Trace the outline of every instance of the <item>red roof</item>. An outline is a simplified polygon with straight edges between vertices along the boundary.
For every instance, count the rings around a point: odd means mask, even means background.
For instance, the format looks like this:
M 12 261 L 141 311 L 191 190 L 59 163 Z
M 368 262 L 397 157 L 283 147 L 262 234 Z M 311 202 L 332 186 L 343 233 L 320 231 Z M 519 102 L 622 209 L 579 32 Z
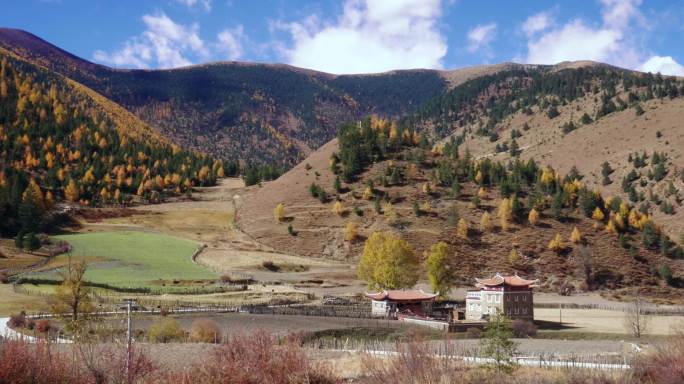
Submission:
M 430 294 L 425 292 L 421 290 L 386 290 L 376 293 L 368 293 L 365 295 L 373 300 L 380 301 L 384 300 L 397 301 L 419 301 L 432 300 L 437 297 L 437 294 Z
M 496 286 L 505 285 L 519 287 L 536 286 L 538 279 L 534 280 L 529 280 L 519 277 L 517 274 L 512 276 L 503 276 L 497 273 L 494 277 L 486 279 L 476 279 L 477 283 L 476 286 L 480 287 L 489 286 Z

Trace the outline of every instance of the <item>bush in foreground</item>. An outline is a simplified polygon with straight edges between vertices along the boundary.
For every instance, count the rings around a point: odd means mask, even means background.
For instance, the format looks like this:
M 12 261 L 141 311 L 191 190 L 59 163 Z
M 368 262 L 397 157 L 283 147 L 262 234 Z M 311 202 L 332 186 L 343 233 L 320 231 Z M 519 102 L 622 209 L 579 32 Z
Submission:
M 296 341 L 290 340 L 278 341 L 274 336 L 263 331 L 259 331 L 250 335 L 233 336 L 215 350 L 205 362 L 186 372 L 167 378 L 168 382 L 201 384 L 208 383 L 253 384 L 261 383 L 278 384 L 322 384 L 339 382 L 329 372 L 322 368 L 312 365 L 305 352 Z

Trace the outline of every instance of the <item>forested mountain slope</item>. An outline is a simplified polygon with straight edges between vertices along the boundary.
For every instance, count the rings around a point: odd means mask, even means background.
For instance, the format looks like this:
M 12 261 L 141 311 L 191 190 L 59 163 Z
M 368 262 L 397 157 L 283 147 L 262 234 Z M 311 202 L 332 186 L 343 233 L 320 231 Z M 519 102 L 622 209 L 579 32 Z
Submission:
M 165 135 L 184 147 L 203 151 L 225 159 L 279 163 L 287 166 L 295 164 L 313 150 L 334 137 L 339 124 L 372 113 L 390 116 L 402 116 L 447 89 L 448 83 L 439 72 L 422 70 L 393 72 L 371 75 L 338 76 L 281 65 L 224 62 L 169 70 L 116 70 L 80 59 L 24 31 L 0 28 L 0 45 L 27 59 L 64 75 L 93 89 L 131 111 Z
M 4 234 L 39 230 L 46 213 L 58 202 L 67 201 L 89 205 L 118 202 L 123 203 L 135 198 L 158 200 L 169 194 L 181 194 L 193 185 L 210 185 L 225 172 L 222 164 L 207 156 L 184 150 L 170 142 L 126 110 L 84 86 L 22 59 L 0 48 L 0 187 L 0 232 Z

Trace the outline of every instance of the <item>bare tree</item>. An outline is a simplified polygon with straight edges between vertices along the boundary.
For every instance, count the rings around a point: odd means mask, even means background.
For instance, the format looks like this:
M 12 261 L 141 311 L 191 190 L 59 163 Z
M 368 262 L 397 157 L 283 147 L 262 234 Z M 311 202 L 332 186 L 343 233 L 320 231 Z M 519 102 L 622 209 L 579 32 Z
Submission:
M 594 284 L 593 277 L 593 268 L 594 270 L 593 261 L 593 254 L 591 250 L 588 246 L 582 245 L 576 248 L 577 265 L 580 273 L 584 277 L 587 288 L 591 290 Z
M 639 338 L 647 331 L 650 320 L 646 314 L 645 302 L 642 299 L 638 288 L 634 290 L 632 302 L 625 312 L 625 326 L 628 331 L 632 333 L 635 337 Z

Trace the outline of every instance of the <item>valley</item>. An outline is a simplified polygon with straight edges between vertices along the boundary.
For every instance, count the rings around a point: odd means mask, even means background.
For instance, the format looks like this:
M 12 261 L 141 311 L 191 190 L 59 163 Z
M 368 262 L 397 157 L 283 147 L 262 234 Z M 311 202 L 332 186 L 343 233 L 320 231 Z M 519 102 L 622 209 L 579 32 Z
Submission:
M 121 345 L 127 340 L 153 351 L 155 362 L 166 366 L 186 362 L 156 379 L 185 383 L 205 374 L 204 359 L 217 366 L 243 358 L 260 368 L 266 355 L 338 383 L 389 377 L 381 362 L 420 361 L 430 366 L 444 360 L 475 376 L 489 371 L 476 366 L 493 364 L 489 341 L 519 348 L 508 355 L 524 375 L 566 379 L 588 367 L 617 381 L 642 374 L 639 367 L 682 350 L 684 315 L 684 78 L 633 71 L 587 60 L 544 65 L 506 63 L 449 70 L 400 70 L 376 74 L 336 75 L 279 64 L 220 62 L 169 69 L 115 69 L 81 59 L 25 31 L 0 28 L 0 314 L 11 331 L 0 337 L 0 364 L 12 358 L 11 348 L 39 357 L 43 346 L 78 355 L 86 370 L 102 363 L 119 373 Z M 22 335 L 41 340 L 36 346 L 15 339 Z M 134 329 L 126 336 L 127 316 L 132 316 Z M 197 347 L 216 352 L 197 358 Z

